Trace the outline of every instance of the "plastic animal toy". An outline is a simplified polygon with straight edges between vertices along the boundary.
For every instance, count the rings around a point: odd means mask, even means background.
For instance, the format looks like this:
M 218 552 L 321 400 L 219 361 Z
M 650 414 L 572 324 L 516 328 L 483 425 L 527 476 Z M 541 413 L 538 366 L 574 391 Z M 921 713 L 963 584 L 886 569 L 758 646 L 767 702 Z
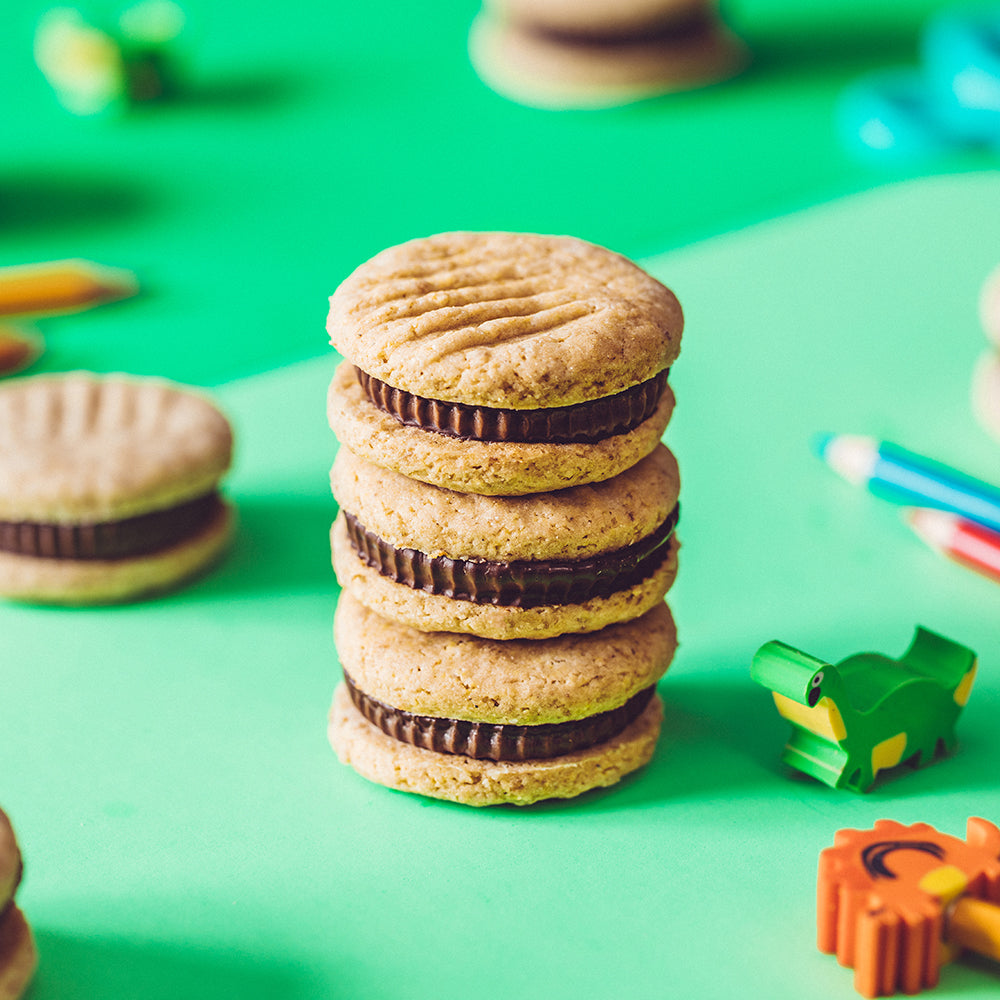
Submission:
M 820 852 L 817 905 L 818 947 L 823 953 L 835 954 L 842 965 L 855 968 L 855 989 L 868 998 L 901 992 L 912 994 L 937 984 L 941 965 L 956 958 L 964 947 L 994 959 L 1000 958 L 1000 849 L 1000 828 L 975 816 L 968 820 L 966 840 L 942 834 L 927 824 L 905 826 L 891 820 L 879 820 L 871 830 L 843 829 L 836 834 L 834 846 Z
M 908 650 L 897 660 L 872 652 L 855 654 L 834 665 L 775 640 L 758 649 L 750 669 L 753 680 L 772 691 L 778 712 L 793 724 L 793 731 L 781 757 L 787 764 L 833 787 L 865 792 L 871 788 L 879 771 L 906 761 L 916 766 L 929 762 L 940 752 L 951 752 L 956 745 L 955 722 L 970 693 L 976 671 L 976 655 L 972 650 L 919 626 Z

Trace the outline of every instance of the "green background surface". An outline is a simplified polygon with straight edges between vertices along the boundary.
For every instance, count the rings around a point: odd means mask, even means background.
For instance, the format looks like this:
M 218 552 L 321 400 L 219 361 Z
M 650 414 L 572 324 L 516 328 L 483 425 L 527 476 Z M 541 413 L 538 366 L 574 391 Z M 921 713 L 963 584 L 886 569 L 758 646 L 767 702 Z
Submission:
M 756 3 L 729 7 L 759 58 L 745 78 L 703 92 L 600 113 L 545 113 L 509 104 L 479 85 L 463 55 L 474 3 L 347 5 L 191 3 L 189 99 L 119 119 L 75 120 L 57 107 L 29 61 L 37 4 L 19 4 L 0 40 L 5 119 L 0 168 L 0 263 L 82 256 L 137 269 L 145 292 L 130 302 L 41 324 L 50 348 L 38 370 L 83 367 L 164 375 L 209 386 L 235 423 L 239 450 L 229 488 L 242 520 L 229 560 L 194 586 L 152 603 L 95 611 L 0 606 L 0 801 L 14 819 L 28 863 L 19 899 L 36 929 L 42 960 L 31 998 L 314 998 L 537 997 L 834 998 L 854 996 L 850 974 L 814 948 L 815 859 L 838 829 L 888 817 L 961 834 L 970 813 L 1000 821 L 996 716 L 1000 706 L 997 586 L 942 561 L 913 538 L 894 509 L 839 481 L 808 452 L 812 433 L 833 429 L 884 436 L 996 482 L 1000 445 L 975 426 L 967 406 L 971 367 L 985 344 L 974 313 L 978 285 L 1000 256 L 1000 180 L 985 155 L 890 167 L 856 164 L 840 149 L 831 119 L 838 90 L 864 68 L 915 59 L 918 24 L 934 3 Z M 326 535 L 334 510 L 325 479 L 336 445 L 324 421 L 324 392 L 337 360 L 324 343 L 325 299 L 343 276 L 383 245 L 453 227 L 573 232 L 637 257 L 679 294 L 689 323 L 672 379 L 680 403 L 667 435 L 683 470 L 682 570 L 670 598 L 683 644 L 663 686 L 665 733 L 651 765 L 616 788 L 557 803 L 479 811 L 384 790 L 338 764 L 325 739 L 325 714 L 338 671 L 330 630 L 335 596 Z M 901 654 L 918 622 L 975 648 L 982 662 L 954 758 L 884 780 L 862 797 L 793 777 L 777 761 L 787 729 L 747 672 L 754 649 L 775 636 L 829 660 L 866 648 Z M 997 969 L 977 961 L 948 968 L 936 997 L 995 996 Z

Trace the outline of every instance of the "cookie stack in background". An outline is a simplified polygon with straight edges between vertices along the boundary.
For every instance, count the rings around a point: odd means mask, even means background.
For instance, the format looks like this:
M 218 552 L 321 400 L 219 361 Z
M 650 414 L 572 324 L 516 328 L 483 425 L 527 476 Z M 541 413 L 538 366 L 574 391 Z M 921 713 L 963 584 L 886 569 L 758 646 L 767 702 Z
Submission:
M 332 344 L 345 357 L 330 385 L 327 417 L 341 444 L 330 480 L 341 510 L 331 534 L 334 567 L 343 589 L 335 617 L 335 638 L 344 674 L 331 708 L 329 738 L 340 759 L 366 777 L 394 788 L 470 804 L 528 803 L 612 784 L 650 760 L 659 734 L 662 710 L 655 688 L 674 655 L 677 633 L 664 597 L 676 576 L 679 475 L 674 457 L 660 440 L 675 405 L 667 373 L 679 350 L 683 318 L 674 294 L 623 257 L 577 239 L 507 233 L 448 233 L 386 249 L 353 273 L 332 295 L 328 327 Z
M 716 0 L 487 0 L 469 30 L 469 57 L 480 78 L 496 92 L 526 105 L 556 109 L 606 107 L 715 83 L 739 73 L 747 63 L 747 50 L 721 20 Z

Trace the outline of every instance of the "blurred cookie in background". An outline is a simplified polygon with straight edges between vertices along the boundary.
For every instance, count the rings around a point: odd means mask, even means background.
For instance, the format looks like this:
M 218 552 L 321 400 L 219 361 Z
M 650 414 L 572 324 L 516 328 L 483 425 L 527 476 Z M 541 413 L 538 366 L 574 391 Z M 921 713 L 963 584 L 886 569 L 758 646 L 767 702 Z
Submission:
M 230 505 L 220 496 L 219 483 L 231 464 L 232 430 L 225 416 L 200 393 L 160 380 L 76 372 L 67 375 L 17 378 L 0 389 L 0 595 L 21 601 L 74 605 L 99 604 L 137 599 L 175 586 L 213 563 L 229 542 L 233 518 Z
M 15 902 L 15 895 L 23 874 L 22 858 L 12 827 L 6 814 L 0 809 L 0 997 L 4 1000 L 17 1000 L 28 986 L 37 964 L 37 952 L 30 928 L 23 914 Z
M 1000 440 L 1000 266 L 996 266 L 982 285 L 979 300 L 979 316 L 982 327 L 991 345 L 980 357 L 974 369 L 972 383 L 972 406 L 975 417 L 984 429 L 993 436 Z
M 718 82 L 737 74 L 747 63 L 746 47 L 723 24 L 713 0 L 566 0 L 488 0 L 470 29 L 469 50 L 472 63 L 482 80 L 498 93 L 526 105 L 554 109 L 608 107 Z

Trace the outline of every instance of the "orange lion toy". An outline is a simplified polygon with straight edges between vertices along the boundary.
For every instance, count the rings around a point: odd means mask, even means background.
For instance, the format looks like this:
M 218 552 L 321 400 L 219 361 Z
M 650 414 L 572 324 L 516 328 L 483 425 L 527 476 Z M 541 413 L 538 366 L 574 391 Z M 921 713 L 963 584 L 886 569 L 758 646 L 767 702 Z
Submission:
M 842 965 L 855 968 L 855 989 L 866 997 L 888 996 L 897 992 L 916 993 L 937 984 L 941 965 L 955 958 L 965 948 L 998 960 L 1000 951 L 1000 828 L 981 818 L 968 819 L 966 840 L 942 834 L 927 824 L 904 825 L 888 820 L 878 821 L 872 830 L 843 829 L 836 834 L 834 845 L 820 854 L 818 886 L 818 947 L 824 953 L 835 954 Z

